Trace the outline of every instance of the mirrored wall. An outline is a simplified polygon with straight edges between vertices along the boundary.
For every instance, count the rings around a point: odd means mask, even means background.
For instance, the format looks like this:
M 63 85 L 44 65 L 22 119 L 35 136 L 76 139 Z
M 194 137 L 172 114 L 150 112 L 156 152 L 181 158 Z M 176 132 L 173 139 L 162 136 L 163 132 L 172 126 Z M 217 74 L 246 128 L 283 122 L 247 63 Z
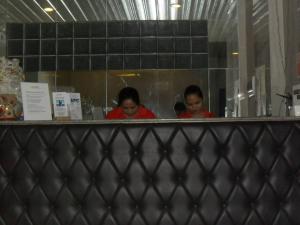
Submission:
M 152 110 L 161 118 L 175 118 L 173 106 L 176 102 L 183 101 L 183 94 L 185 87 L 191 84 L 196 84 L 200 86 L 204 94 L 204 104 L 207 109 L 214 112 L 216 116 L 225 116 L 228 91 L 226 85 L 232 81 L 228 78 L 236 75 L 238 57 L 233 56 L 232 51 L 237 52 L 236 1 L 201 1 L 193 0 L 189 1 L 123 0 L 85 0 L 81 1 L 43 0 L 11 1 L 7 0 L 1 2 L 0 8 L 4 23 L 8 23 L 6 32 L 7 41 L 1 54 L 12 58 L 18 58 L 25 71 L 27 81 L 49 82 L 52 91 L 65 91 L 80 92 L 83 98 L 92 103 L 96 110 L 92 118 L 102 118 L 108 110 L 116 106 L 116 98 L 119 90 L 126 86 L 133 86 L 139 91 L 143 104 Z M 235 62 L 229 69 L 228 62 L 230 57 Z M 231 49 L 227 47 L 230 42 Z
M 204 106 L 218 117 L 259 116 L 268 116 L 275 115 L 272 109 L 271 92 L 272 88 L 270 44 L 270 9 L 268 0 L 253 0 L 252 4 L 245 6 L 236 0 L 215 1 L 211 0 L 74 0 L 30 0 L 22 1 L 2 0 L 0 4 L 0 55 L 12 58 L 18 58 L 26 74 L 26 81 L 49 82 L 52 91 L 63 91 L 80 92 L 87 104 L 93 105 L 94 113 L 90 113 L 86 118 L 95 119 L 102 119 L 107 112 L 116 106 L 117 95 L 120 89 L 127 86 L 133 86 L 139 91 L 143 104 L 152 110 L 161 118 L 175 118 L 173 106 L 176 102 L 183 101 L 183 94 L 185 87 L 191 84 L 198 84 L 204 92 Z M 250 18 L 244 18 L 242 14 L 250 8 Z M 248 109 L 246 114 L 240 113 L 243 106 Z M 299 81 L 296 76 L 291 84 L 295 84 Z M 246 33 L 250 34 L 251 38 L 242 36 Z M 300 61 L 297 53 L 294 60 Z M 284 100 L 280 109 L 285 107 Z M 244 67 L 251 68 L 246 71 Z M 249 58 L 253 59 L 250 63 Z

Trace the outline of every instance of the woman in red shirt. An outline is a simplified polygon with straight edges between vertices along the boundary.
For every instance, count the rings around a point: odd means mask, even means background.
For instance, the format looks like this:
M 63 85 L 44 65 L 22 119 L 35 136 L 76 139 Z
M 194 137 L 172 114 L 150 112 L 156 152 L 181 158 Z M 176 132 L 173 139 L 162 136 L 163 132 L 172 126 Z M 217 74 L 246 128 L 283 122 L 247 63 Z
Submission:
M 118 107 L 112 110 L 112 111 L 107 114 L 106 119 L 152 119 L 156 118 L 155 114 L 140 104 L 139 94 L 138 94 L 137 90 L 131 87 L 127 87 L 122 89 L 119 93 L 118 100 Z
M 182 113 L 177 117 L 180 118 L 207 118 L 214 117 L 214 114 L 210 112 L 203 108 L 203 95 L 201 90 L 199 86 L 194 85 L 190 85 L 185 89 L 184 96 L 185 101 L 186 105 L 186 111 Z

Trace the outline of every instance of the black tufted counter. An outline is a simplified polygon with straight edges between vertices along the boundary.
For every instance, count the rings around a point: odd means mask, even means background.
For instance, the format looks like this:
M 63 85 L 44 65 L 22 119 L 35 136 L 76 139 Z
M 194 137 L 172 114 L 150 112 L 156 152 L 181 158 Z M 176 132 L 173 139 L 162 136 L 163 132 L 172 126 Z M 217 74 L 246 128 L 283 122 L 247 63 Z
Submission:
M 300 225 L 300 121 L 292 119 L 253 119 L 225 120 L 211 119 L 200 121 L 187 120 L 183 121 L 168 120 L 162 121 L 103 122 L 59 123 L 50 122 L 46 123 L 0 123 L 0 225 Z

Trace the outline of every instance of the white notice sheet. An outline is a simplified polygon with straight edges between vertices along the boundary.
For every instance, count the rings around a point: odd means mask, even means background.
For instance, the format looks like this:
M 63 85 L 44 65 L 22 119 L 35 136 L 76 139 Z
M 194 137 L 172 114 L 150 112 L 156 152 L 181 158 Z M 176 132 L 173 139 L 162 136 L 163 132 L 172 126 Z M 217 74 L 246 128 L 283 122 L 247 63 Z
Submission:
M 82 113 L 81 102 L 80 93 L 70 93 L 70 114 L 71 120 L 82 120 Z
M 24 120 L 52 120 L 51 109 L 50 99 L 49 92 L 49 88 L 47 83 L 37 83 L 25 82 L 21 82 L 21 88 L 23 105 L 24 115 Z

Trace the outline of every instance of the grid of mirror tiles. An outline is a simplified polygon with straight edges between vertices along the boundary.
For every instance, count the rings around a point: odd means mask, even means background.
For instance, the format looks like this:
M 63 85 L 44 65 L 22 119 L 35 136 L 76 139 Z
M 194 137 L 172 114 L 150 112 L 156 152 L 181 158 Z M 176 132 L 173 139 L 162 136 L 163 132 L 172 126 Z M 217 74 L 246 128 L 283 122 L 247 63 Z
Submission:
M 39 71 L 90 70 L 121 69 L 208 69 L 208 36 L 207 21 L 202 20 L 196 21 L 116 21 L 100 22 L 78 23 L 39 23 L 19 24 L 13 23 L 7 24 L 6 30 L 7 38 L 7 58 L 19 58 L 23 66 L 25 71 Z

